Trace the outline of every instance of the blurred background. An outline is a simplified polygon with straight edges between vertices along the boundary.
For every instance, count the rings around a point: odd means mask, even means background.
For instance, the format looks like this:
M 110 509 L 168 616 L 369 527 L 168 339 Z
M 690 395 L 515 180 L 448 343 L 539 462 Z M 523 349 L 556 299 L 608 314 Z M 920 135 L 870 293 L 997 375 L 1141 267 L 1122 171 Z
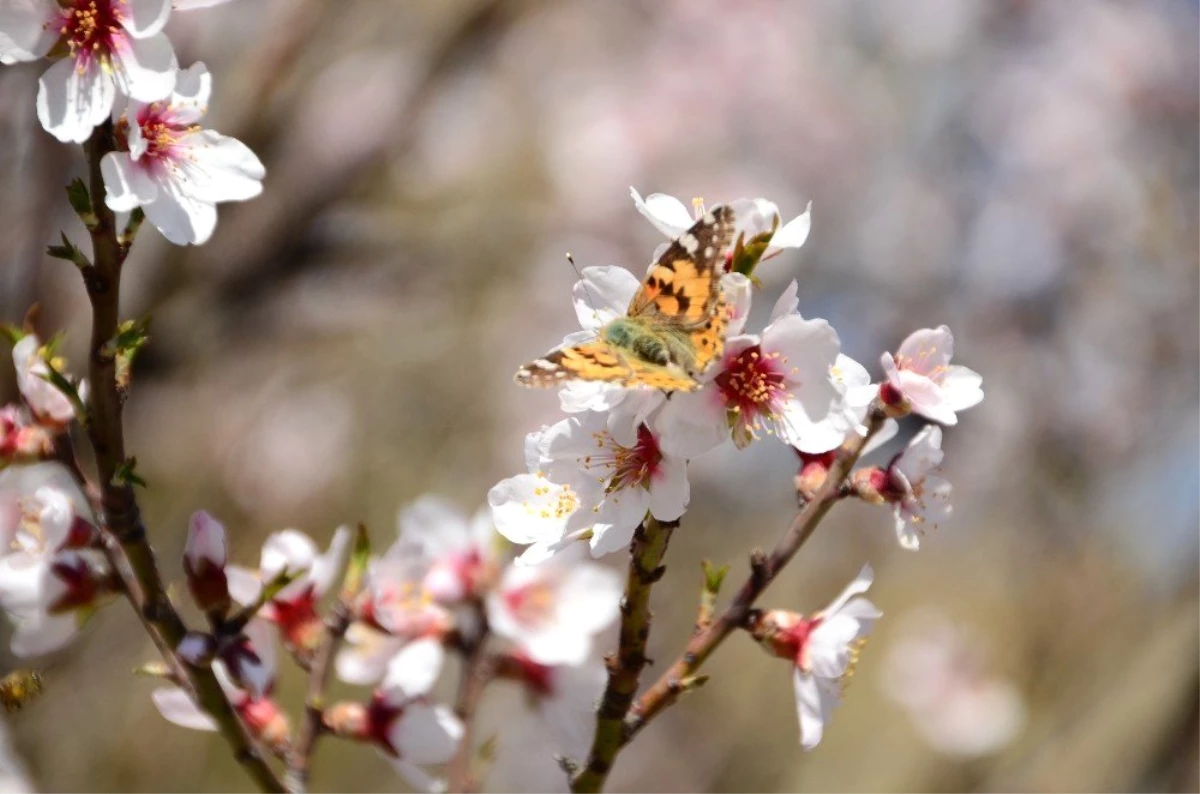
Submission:
M 947 323 L 956 335 L 956 360 L 984 374 L 986 400 L 946 435 L 944 473 L 954 486 L 955 520 L 927 537 L 918 555 L 898 549 L 887 513 L 859 505 L 840 506 L 768 594 L 764 606 L 818 610 L 869 560 L 878 572 L 872 598 L 885 612 L 819 749 L 800 752 L 788 668 L 737 636 L 706 667 L 713 681 L 663 716 L 620 758 L 613 791 L 1198 790 L 1198 434 L 1198 4 L 956 0 L 768 2 L 568 2 L 239 0 L 216 9 L 175 14 L 167 28 L 183 65 L 205 60 L 216 80 L 208 125 L 246 141 L 268 166 L 264 195 L 243 205 L 222 205 L 214 240 L 196 250 L 170 246 L 147 223 L 126 268 L 124 314 L 153 316 L 126 413 L 128 444 L 148 482 L 143 512 L 169 578 L 177 582 L 187 515 L 203 506 L 225 520 L 240 561 L 253 564 L 266 533 L 294 525 L 325 544 L 337 523 L 366 520 L 381 547 L 394 538 L 396 509 L 426 492 L 475 510 L 495 481 L 521 470 L 523 434 L 559 417 L 556 397 L 513 385 L 514 369 L 575 329 L 567 251 L 582 265 L 621 264 L 641 273 L 660 237 L 633 209 L 628 187 L 709 201 L 764 195 L 790 219 L 812 201 L 813 232 L 804 248 L 765 263 L 752 329 L 759 328 L 781 288 L 797 278 L 803 315 L 829 319 L 848 353 L 879 375 L 878 356 L 917 328 Z M 124 603 L 101 612 L 80 641 L 48 662 L 46 695 L 5 722 L 13 756 L 40 790 L 242 790 L 249 785 L 218 738 L 165 724 L 148 700 L 155 683 L 129 674 L 154 651 Z M 77 272 L 42 252 L 61 230 L 85 240 L 62 195 L 83 158 L 39 129 L 33 104 L 41 63 L 0 69 L 0 320 L 18 323 L 36 301 L 41 335 L 65 330 L 67 356 L 82 373 L 89 311 Z M 772 545 L 794 513 L 793 452 L 768 440 L 740 453 L 727 448 L 693 463 L 693 500 L 655 593 L 654 674 L 683 647 L 698 600 L 701 558 L 729 564 L 740 580 L 750 547 Z M 480 737 L 504 728 L 488 790 L 564 789 L 519 693 L 498 686 L 487 698 Z M 403 784 L 371 750 L 326 741 L 317 753 L 316 790 L 393 791 Z M 301 702 L 296 676 L 284 680 L 286 702 Z M 15 397 L 10 369 L 2 368 L 0 397 Z

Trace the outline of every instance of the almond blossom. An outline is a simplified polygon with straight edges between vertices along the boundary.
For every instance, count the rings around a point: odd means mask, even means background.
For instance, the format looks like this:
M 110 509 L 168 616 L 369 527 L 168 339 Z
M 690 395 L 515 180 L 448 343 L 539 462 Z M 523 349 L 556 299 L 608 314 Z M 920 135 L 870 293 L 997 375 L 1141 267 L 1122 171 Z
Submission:
M 456 626 L 454 615 L 444 606 L 438 603 L 424 584 L 428 563 L 421 554 L 413 554 L 414 548 L 402 540 L 369 565 L 364 590 L 355 606 L 355 621 L 349 628 L 335 664 L 338 676 L 348 683 L 371 684 L 390 674 L 396 682 L 403 680 L 409 693 L 425 692 L 440 672 L 444 656 L 443 640 Z M 396 678 L 406 673 L 412 675 L 410 679 Z
M 778 300 L 763 335 L 739 335 L 729 338 L 720 362 L 701 377 L 704 388 L 693 392 L 674 395 L 663 408 L 658 420 L 668 450 L 687 457 L 695 457 L 729 438 L 741 449 L 763 434 L 774 435 L 804 452 L 824 452 L 841 444 L 849 420 L 842 402 L 844 392 L 836 385 L 831 374 L 841 355 L 837 333 L 825 320 L 805 320 L 796 310 L 794 286 Z
M 399 531 L 398 549 L 394 553 L 405 554 L 408 547 L 428 564 L 421 585 L 438 603 L 452 606 L 480 596 L 499 572 L 498 550 L 493 542 L 495 535 L 490 512 L 485 506 L 469 517 L 448 502 L 434 496 L 423 496 L 411 505 L 401 510 L 398 521 Z
M 234 600 L 243 605 L 250 605 L 258 600 L 263 586 L 282 574 L 296 577 L 261 607 L 258 616 L 276 625 L 286 645 L 302 655 L 312 653 L 325 627 L 316 610 L 317 601 L 331 587 L 343 568 L 350 539 L 350 529 L 344 526 L 337 529 L 326 553 L 320 555 L 314 541 L 299 530 L 287 529 L 270 535 L 263 544 L 259 570 L 253 570 L 230 564 L 225 569 L 229 591 Z
M 609 428 L 607 414 L 592 411 L 566 419 L 527 438 L 527 465 L 531 473 L 501 481 L 488 494 L 497 530 L 514 543 L 529 544 L 535 553 L 522 555 L 518 562 L 533 564 L 577 541 L 588 540 L 595 558 L 627 546 L 647 512 L 660 521 L 676 521 L 685 511 L 690 498 L 686 459 L 663 450 L 659 434 L 644 423 L 638 427 L 632 444 L 623 444 Z
M 50 373 L 45 351 L 34 334 L 26 334 L 13 347 L 12 354 L 16 375 L 17 385 L 30 410 L 38 420 L 53 426 L 62 426 L 70 423 L 75 417 L 75 406 L 69 398 L 46 378 Z
M 169 241 L 178 244 L 202 244 L 210 238 L 217 220 L 216 203 L 251 199 L 261 193 L 265 169 L 253 152 L 238 140 L 200 127 L 198 123 L 205 114 L 211 92 L 211 78 L 203 63 L 197 63 L 181 72 L 170 99 L 152 102 L 130 101 L 117 127 L 127 142 L 127 151 L 110 152 L 102 159 L 101 168 L 106 188 L 106 205 L 117 212 L 143 207 L 146 217 Z
M 957 421 L 956 413 L 978 404 L 983 398 L 981 375 L 968 368 L 949 363 L 953 355 L 953 337 L 948 327 L 943 325 L 935 329 L 922 329 L 909 334 L 894 356 L 889 352 L 882 353 L 881 362 L 887 376 L 887 381 L 879 393 L 884 403 L 917 413 L 933 421 L 948 425 L 955 425 Z
M 702 211 L 703 205 L 696 201 L 693 213 L 677 198 L 659 193 L 650 194 L 644 200 L 632 186 L 630 194 L 639 212 L 667 237 L 675 239 L 688 230 Z M 748 240 L 761 233 L 771 232 L 780 216 L 777 205 L 763 198 L 749 199 L 742 198 L 729 203 L 736 217 L 738 231 Z M 764 259 L 775 255 L 786 248 L 801 248 L 806 241 L 811 230 L 811 201 L 803 213 L 783 224 L 772 234 L 769 245 L 763 255 Z
M 505 572 L 498 586 L 487 598 L 488 625 L 496 634 L 514 642 L 535 662 L 548 665 L 579 665 L 586 659 L 591 650 L 593 637 L 616 620 L 623 584 L 617 572 L 594 563 L 572 559 L 573 555 L 561 555 L 538 566 L 510 566 Z
M 431 703 L 423 693 L 413 693 L 390 670 L 388 676 L 367 704 L 348 702 L 336 704 L 326 711 L 325 724 L 337 735 L 373 744 L 410 786 L 419 791 L 441 791 L 444 785 L 422 768 L 427 765 L 444 763 L 450 760 L 463 736 L 463 725 L 451 710 L 443 705 Z
M 67 468 L 55 462 L 10 466 L 0 473 L 0 574 L 0 606 L 7 611 L 15 626 L 11 649 L 18 656 L 41 655 L 65 646 L 72 639 L 103 598 L 115 590 L 112 575 L 103 553 L 92 547 L 98 535 L 86 500 Z
M 171 10 L 170 0 L 7 0 L 0 8 L 0 64 L 38 60 L 51 54 L 66 54 L 40 77 L 36 111 L 43 127 L 61 141 L 81 143 L 89 138 L 93 129 L 111 115 L 118 92 L 142 103 L 166 98 L 173 89 L 178 65 L 170 42 L 162 32 Z
M 773 655 L 789 659 L 793 665 L 793 683 L 799 719 L 802 748 L 809 750 L 818 745 L 833 709 L 839 702 L 845 681 L 852 675 L 859 651 L 874 623 L 882 614 L 868 599 L 857 597 L 869 589 L 873 578 L 872 568 L 867 564 L 850 585 L 825 609 L 807 618 L 784 610 L 772 610 L 758 615 L 751 629 L 752 635 Z
M 902 547 L 911 550 L 918 550 L 920 536 L 927 526 L 936 527 L 951 516 L 952 509 L 950 501 L 952 490 L 949 482 L 932 473 L 940 465 L 944 454 L 941 448 L 942 430 L 938 425 L 927 425 L 892 462 L 888 468 L 889 482 L 888 496 L 893 506 L 897 536 Z
M 231 600 L 225 568 L 227 560 L 227 552 L 224 526 L 205 511 L 198 511 L 190 518 L 183 558 L 183 564 L 189 590 L 197 606 L 208 613 L 223 616 L 231 604 Z

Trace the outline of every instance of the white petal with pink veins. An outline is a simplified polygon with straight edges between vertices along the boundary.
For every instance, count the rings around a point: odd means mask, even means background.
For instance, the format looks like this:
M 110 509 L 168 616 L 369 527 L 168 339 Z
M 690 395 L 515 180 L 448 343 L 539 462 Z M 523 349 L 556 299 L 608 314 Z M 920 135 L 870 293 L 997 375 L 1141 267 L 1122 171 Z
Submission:
M 165 34 L 158 33 L 144 38 L 126 38 L 123 46 L 117 48 L 113 54 L 116 61 L 116 76 L 124 93 L 136 101 L 151 102 L 167 98 L 174 88 L 178 65 L 170 42 Z
M 80 73 L 73 58 L 65 58 L 52 65 L 40 78 L 37 99 L 38 118 L 44 128 L 62 142 L 82 143 L 89 138 L 95 126 L 103 122 L 111 113 L 116 94 L 116 88 L 111 78 L 103 70 L 96 59 L 91 60 L 88 67 Z

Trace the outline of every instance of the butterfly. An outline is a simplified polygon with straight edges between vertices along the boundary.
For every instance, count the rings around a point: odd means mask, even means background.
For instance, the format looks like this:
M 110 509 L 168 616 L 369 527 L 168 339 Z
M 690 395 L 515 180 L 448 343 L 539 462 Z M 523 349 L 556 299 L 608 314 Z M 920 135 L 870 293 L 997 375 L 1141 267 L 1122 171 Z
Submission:
M 720 282 L 726 255 L 734 241 L 734 213 L 729 207 L 718 206 L 709 211 L 669 246 L 652 266 L 625 314 L 601 327 L 596 338 L 578 345 L 559 348 L 520 368 L 514 379 L 526 386 L 553 386 L 568 380 L 611 382 L 624 387 L 690 391 L 701 387 L 697 379 L 722 353 L 729 311 L 721 292 Z

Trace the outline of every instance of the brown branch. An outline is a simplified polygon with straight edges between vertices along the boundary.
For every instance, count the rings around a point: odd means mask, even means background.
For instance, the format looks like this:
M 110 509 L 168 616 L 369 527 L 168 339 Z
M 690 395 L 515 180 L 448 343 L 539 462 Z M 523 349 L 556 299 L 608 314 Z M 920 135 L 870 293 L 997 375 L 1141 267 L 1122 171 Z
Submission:
M 651 620 L 649 605 L 652 587 L 665 570 L 661 565 L 671 535 L 679 522 L 660 522 L 648 516 L 634 533 L 624 597 L 622 601 L 619 645 L 616 654 L 607 658 L 608 680 L 597 711 L 596 730 L 586 764 L 571 778 L 571 790 L 577 792 L 599 791 L 603 786 L 614 758 L 626 741 L 624 723 L 636 695 L 640 675 L 648 660 L 645 655 Z
M 878 432 L 886 417 L 879 407 L 872 405 L 865 436 L 856 436 L 844 445 L 831 467 L 823 484 L 799 512 L 783 537 L 769 556 L 759 551 L 752 555 L 751 571 L 732 604 L 709 626 L 692 637 L 684 652 L 632 706 L 615 736 L 600 747 L 604 754 L 589 762 L 588 768 L 572 780 L 572 792 L 596 792 L 603 788 L 611 765 L 619 751 L 647 724 L 685 692 L 704 680 L 695 673 L 723 641 L 744 623 L 755 602 L 811 535 L 829 510 L 842 496 L 843 485 L 867 442 Z
M 831 468 L 825 481 L 814 496 L 796 516 L 788 530 L 769 556 L 758 558 L 734 601 L 708 629 L 697 635 L 688 644 L 685 651 L 660 678 L 635 704 L 627 724 L 626 742 L 665 708 L 674 702 L 678 695 L 678 682 L 693 675 L 712 653 L 734 630 L 743 625 L 753 605 L 814 531 L 828 511 L 841 497 L 842 486 L 861 453 L 867 441 L 877 433 L 885 418 L 883 412 L 872 409 L 866 435 L 854 438 L 844 446 Z
M 118 334 L 121 269 L 128 251 L 128 243 L 121 244 L 114 214 L 104 203 L 105 188 L 100 168 L 102 157 L 114 149 L 112 122 L 108 121 L 97 128 L 85 146 L 89 172 L 88 184 L 94 220 L 88 225 L 93 247 L 92 265 L 83 272 L 93 314 L 88 367 L 89 384 L 87 430 L 95 456 L 105 532 L 117 543 L 105 545 L 126 594 L 142 622 L 172 667 L 185 673 L 186 684 L 198 705 L 212 716 L 239 763 L 263 791 L 285 792 L 283 784 L 265 761 L 256 741 L 246 731 L 210 667 L 194 667 L 181 663 L 174 651 L 188 630 L 167 597 L 130 482 L 118 481 L 117 472 L 126 461 L 122 421 L 123 395 L 117 386 L 115 353 L 105 347 Z
M 476 603 L 474 607 L 481 628 L 473 640 L 462 639 L 463 664 L 454 709 L 463 726 L 463 734 L 455 753 L 448 766 L 448 791 L 464 793 L 478 791 L 481 782 L 475 777 L 472 767 L 473 738 L 475 717 L 483 692 L 488 684 L 496 677 L 497 661 L 485 651 L 490 633 L 482 604 Z
M 324 714 L 326 695 L 336 653 L 355 614 L 355 604 L 363 586 L 370 553 L 369 539 L 365 525 L 358 524 L 352 553 L 348 558 L 342 589 L 326 625 L 326 633 L 314 656 L 310 667 L 304 717 L 297 737 L 287 758 L 287 783 L 290 791 L 303 792 L 307 790 L 312 756 L 317 742 L 324 731 Z

